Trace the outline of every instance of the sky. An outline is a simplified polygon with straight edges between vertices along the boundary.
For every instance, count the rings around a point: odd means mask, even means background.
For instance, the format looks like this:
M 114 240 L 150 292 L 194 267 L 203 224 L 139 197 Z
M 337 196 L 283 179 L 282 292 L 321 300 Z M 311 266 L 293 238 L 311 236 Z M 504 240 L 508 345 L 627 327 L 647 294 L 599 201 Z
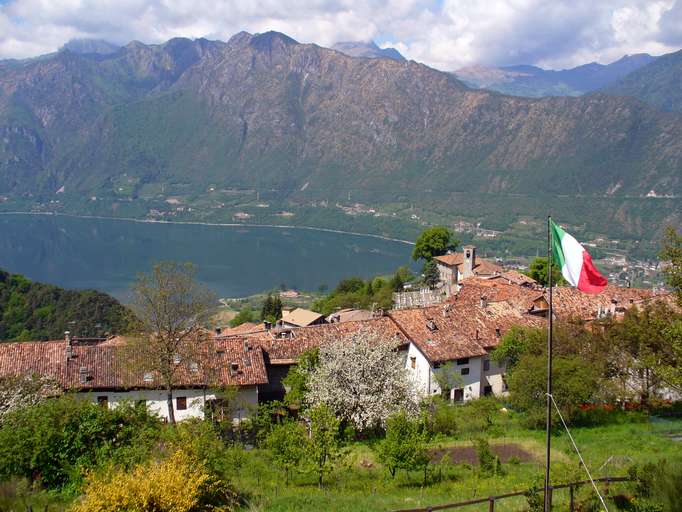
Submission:
M 531 64 L 553 69 L 562 69 L 594 61 L 608 64 L 626 54 L 645 52 L 657 55 L 682 49 L 682 0 L 306 0 L 0 0 L 0 58 L 26 58 L 55 51 L 72 38 L 98 38 L 121 44 L 136 40 L 146 43 L 161 43 L 173 37 L 204 37 L 223 40 L 242 30 L 253 33 L 278 30 L 302 42 L 329 46 L 338 41 L 376 41 L 381 47 L 392 46 L 409 58 L 442 70 L 453 70 L 470 65 L 493 65 Z

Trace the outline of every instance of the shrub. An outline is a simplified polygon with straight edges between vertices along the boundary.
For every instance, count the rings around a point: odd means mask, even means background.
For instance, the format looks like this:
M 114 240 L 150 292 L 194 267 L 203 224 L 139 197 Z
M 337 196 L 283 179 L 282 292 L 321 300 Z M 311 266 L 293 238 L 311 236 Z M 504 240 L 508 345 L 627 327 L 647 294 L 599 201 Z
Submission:
M 139 462 L 148 452 L 149 448 L 158 437 L 160 426 L 159 420 L 148 413 L 145 408 L 125 405 L 112 409 L 107 409 L 91 403 L 67 396 L 51 400 L 47 400 L 37 405 L 13 411 L 5 416 L 0 427 L 0 479 L 8 479 L 14 476 L 40 480 L 45 486 L 53 488 L 63 486 L 83 468 L 92 467 L 102 460 L 111 460 L 116 463 L 129 464 Z
M 388 418 L 386 436 L 377 446 L 378 459 L 388 468 L 391 477 L 395 477 L 397 469 L 403 469 L 408 470 L 425 466 L 429 461 L 425 446 L 426 437 L 419 422 L 410 419 L 403 411 Z
M 628 474 L 635 480 L 634 489 L 635 494 L 634 511 L 654 511 L 661 510 L 667 512 L 682 512 L 682 502 L 680 498 L 682 494 L 682 462 L 678 461 L 671 463 L 665 460 L 661 460 L 656 463 L 649 463 L 642 466 L 637 466 L 630 469 Z
M 112 473 L 90 474 L 83 499 L 73 507 L 73 512 L 113 512 L 126 511 L 149 512 L 195 512 L 211 510 L 221 511 L 234 510 L 238 504 L 238 494 L 224 482 L 213 477 L 202 463 L 185 452 L 178 450 L 165 460 L 159 462 L 151 461 L 137 466 L 130 472 L 119 470 Z
M 266 441 L 266 446 L 270 449 L 275 463 L 284 470 L 285 476 L 285 484 L 289 483 L 291 471 L 299 465 L 305 454 L 306 444 L 307 440 L 305 427 L 300 423 L 292 421 L 287 421 L 282 424 L 275 427 L 268 435 Z
M 496 475 L 501 473 L 501 464 L 499 459 L 491 450 L 488 441 L 484 438 L 481 437 L 475 440 L 475 447 L 481 473 L 487 475 Z
M 460 427 L 461 407 L 453 405 L 442 399 L 435 398 L 430 405 L 429 416 L 430 420 L 428 424 L 431 433 L 436 434 L 441 434 L 449 436 L 456 436 Z

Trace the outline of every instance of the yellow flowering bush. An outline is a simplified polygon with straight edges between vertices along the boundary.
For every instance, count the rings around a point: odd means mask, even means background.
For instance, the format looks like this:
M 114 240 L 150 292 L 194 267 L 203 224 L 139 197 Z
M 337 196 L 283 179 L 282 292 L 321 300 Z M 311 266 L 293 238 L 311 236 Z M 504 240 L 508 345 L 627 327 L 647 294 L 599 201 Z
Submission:
M 88 479 L 84 497 L 72 507 L 72 512 L 167 512 L 230 511 L 237 506 L 237 495 L 228 485 L 210 475 L 205 466 L 184 451 L 177 450 L 164 460 L 147 462 L 136 467 L 130 472 L 118 470 L 110 474 L 91 474 Z

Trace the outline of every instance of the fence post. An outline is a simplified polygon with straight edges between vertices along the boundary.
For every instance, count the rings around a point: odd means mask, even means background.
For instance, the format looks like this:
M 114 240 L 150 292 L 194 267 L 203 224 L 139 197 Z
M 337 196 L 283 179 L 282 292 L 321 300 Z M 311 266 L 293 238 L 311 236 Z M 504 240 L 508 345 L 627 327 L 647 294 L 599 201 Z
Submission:
M 548 486 L 548 492 L 549 500 L 548 498 L 549 511 L 547 511 L 547 512 L 551 511 L 552 507 L 553 489 L 554 488 L 550 486 L 549 488 Z
M 569 510 L 570 512 L 574 512 L 574 487 L 571 483 L 569 486 Z
M 495 504 L 495 499 L 494 497 L 490 497 L 489 500 L 489 512 L 494 512 Z

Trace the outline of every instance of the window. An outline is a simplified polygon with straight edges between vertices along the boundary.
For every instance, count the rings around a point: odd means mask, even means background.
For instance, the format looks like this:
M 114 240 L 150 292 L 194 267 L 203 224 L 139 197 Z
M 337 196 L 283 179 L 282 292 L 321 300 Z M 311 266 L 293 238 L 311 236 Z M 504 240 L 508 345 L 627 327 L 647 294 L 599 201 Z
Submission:
M 489 371 L 490 369 L 490 360 L 486 359 L 485 359 L 483 363 L 483 370 L 485 371 Z
M 108 408 L 108 398 L 105 394 L 104 396 L 98 396 L 97 399 L 97 403 L 101 406 L 105 408 Z
M 416 367 L 416 357 L 410 357 L 410 365 L 412 369 L 415 369 Z
M 185 397 L 177 397 L 176 400 L 176 410 L 186 410 L 187 408 L 187 398 Z
M 468 375 L 469 373 L 469 369 L 467 366 L 466 368 L 462 368 L 461 371 L 461 375 Z
M 459 358 L 461 359 L 457 359 L 456 363 L 458 364 L 456 365 L 465 365 L 469 363 L 469 358 Z
M 455 389 L 454 392 L 454 397 L 453 397 L 455 402 L 459 402 L 463 401 L 464 397 L 463 393 L 463 389 Z

